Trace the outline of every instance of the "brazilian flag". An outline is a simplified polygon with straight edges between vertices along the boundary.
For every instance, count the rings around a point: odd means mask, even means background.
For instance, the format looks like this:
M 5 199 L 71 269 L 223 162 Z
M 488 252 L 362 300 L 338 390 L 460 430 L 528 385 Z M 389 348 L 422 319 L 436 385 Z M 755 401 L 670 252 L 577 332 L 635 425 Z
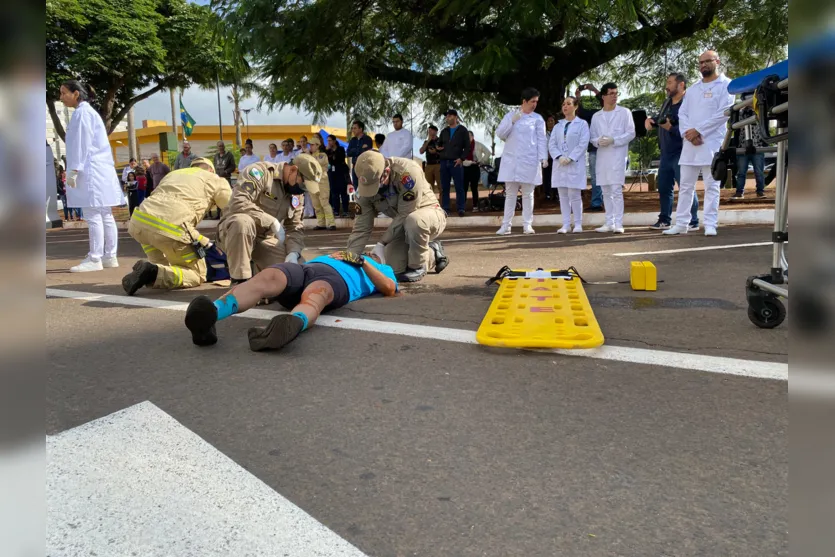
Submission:
M 192 134 L 194 126 L 196 122 L 189 114 L 185 108 L 183 104 L 182 97 L 180 97 L 180 114 L 184 132 L 185 137 L 188 137 Z

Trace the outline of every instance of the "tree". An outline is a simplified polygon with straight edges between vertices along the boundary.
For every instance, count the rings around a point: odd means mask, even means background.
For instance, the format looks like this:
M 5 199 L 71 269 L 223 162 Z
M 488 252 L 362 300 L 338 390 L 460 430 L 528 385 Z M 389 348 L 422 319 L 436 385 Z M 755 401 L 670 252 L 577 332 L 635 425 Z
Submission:
M 217 73 L 229 64 L 222 51 L 212 40 L 212 20 L 217 18 L 208 7 L 190 3 L 184 0 L 46 0 L 46 29 L 47 105 L 55 127 L 61 138 L 65 138 L 65 131 L 55 108 L 61 83 L 68 79 L 79 79 L 93 86 L 97 95 L 96 106 L 110 134 L 134 104 L 166 88 L 186 87 L 193 83 L 213 82 Z
M 472 121 L 481 119 L 485 101 L 518 104 L 522 87 L 533 86 L 542 92 L 540 111 L 558 113 L 561 99 L 572 80 L 603 68 L 614 78 L 639 78 L 643 87 L 663 82 L 664 59 L 676 54 L 680 69 L 694 68 L 698 49 L 708 44 L 732 47 L 745 67 L 753 70 L 785 48 L 788 25 L 786 0 L 594 0 L 583 2 L 559 2 L 552 0 L 380 0 L 299 2 L 295 0 L 215 0 L 213 6 L 241 41 L 246 44 L 270 89 L 265 102 L 327 113 L 342 109 L 347 102 L 354 112 L 372 116 L 391 112 L 392 98 L 402 102 L 429 102 L 436 114 L 453 105 Z

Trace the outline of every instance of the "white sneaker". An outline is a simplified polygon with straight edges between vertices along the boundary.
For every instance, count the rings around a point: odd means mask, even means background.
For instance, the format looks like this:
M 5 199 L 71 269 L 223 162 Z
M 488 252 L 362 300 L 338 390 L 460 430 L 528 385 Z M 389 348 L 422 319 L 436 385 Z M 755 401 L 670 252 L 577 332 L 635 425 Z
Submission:
M 105 268 L 118 268 L 119 266 L 118 260 L 115 256 L 111 258 L 103 258 L 101 262 L 104 269 Z
M 625 229 L 621 226 L 617 227 L 614 227 L 613 231 L 611 231 L 615 234 L 623 234 L 625 233 Z
M 705 230 L 705 236 L 716 236 L 717 234 L 717 229 L 714 227 L 707 227 L 706 225 Z
M 531 235 L 535 234 L 535 230 L 531 227 L 533 226 L 525 226 L 523 229 L 523 234 Z
M 664 235 L 671 235 L 686 234 L 689 228 L 685 225 L 681 225 L 677 224 L 666 230 L 661 233 Z
M 595 232 L 602 233 L 610 233 L 614 231 L 614 227 L 607 225 L 605 225 L 595 229 Z
M 82 262 L 77 265 L 70 268 L 69 271 L 73 273 L 90 272 L 103 270 L 103 266 L 101 261 L 95 261 L 89 258 L 85 258 Z
M 511 235 L 511 227 L 509 226 L 504 226 L 504 225 L 500 227 L 500 229 L 495 233 L 498 235 Z
M 566 234 L 569 232 L 569 228 L 567 227 L 568 226 L 560 228 L 557 232 L 559 234 Z
M 576 225 L 572 231 L 574 233 L 583 233 L 583 229 L 581 225 Z

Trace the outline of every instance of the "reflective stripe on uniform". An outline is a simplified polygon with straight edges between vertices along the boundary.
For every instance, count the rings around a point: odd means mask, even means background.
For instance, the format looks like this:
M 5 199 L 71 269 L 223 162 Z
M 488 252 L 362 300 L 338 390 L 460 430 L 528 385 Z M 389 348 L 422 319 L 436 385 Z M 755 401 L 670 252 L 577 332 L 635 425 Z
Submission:
M 142 244 L 142 248 L 145 253 L 148 254 L 154 251 L 160 251 L 152 245 L 148 245 Z
M 183 261 L 190 262 L 197 258 L 197 254 L 193 253 L 192 253 L 182 256 Z
M 165 221 L 136 209 L 131 217 L 137 221 L 155 228 L 180 235 L 182 235 L 183 231 L 181 227 Z
M 174 271 L 176 278 L 176 282 L 175 286 L 182 286 L 183 282 L 183 278 L 182 269 L 176 266 L 171 265 L 171 267 Z

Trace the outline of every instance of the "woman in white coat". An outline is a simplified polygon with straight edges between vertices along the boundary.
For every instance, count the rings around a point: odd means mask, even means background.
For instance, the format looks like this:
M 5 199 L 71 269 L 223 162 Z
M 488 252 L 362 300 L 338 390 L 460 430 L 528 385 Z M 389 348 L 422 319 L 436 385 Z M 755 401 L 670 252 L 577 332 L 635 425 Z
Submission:
M 526 88 L 522 93 L 522 103 L 520 108 L 508 113 L 503 119 L 496 130 L 497 136 L 505 142 L 497 181 L 505 183 L 505 203 L 503 223 L 497 234 L 502 235 L 511 235 L 511 223 L 515 210 L 517 195 L 521 188 L 522 193 L 523 219 L 523 234 L 534 234 L 533 223 L 533 196 L 534 188 L 542 183 L 542 169 L 548 167 L 548 156 L 545 132 L 545 121 L 540 115 L 534 112 L 539 98 L 539 92 L 533 88 Z
M 571 217 L 573 213 L 574 221 L 573 233 L 582 233 L 582 204 L 581 193 L 587 186 L 585 155 L 589 141 L 589 127 L 586 121 L 575 116 L 579 104 L 576 97 L 568 96 L 562 104 L 562 112 L 564 116 L 554 127 L 550 134 L 549 149 L 553 164 L 551 185 L 558 191 L 562 217 L 562 227 L 557 233 L 564 234 L 570 230 Z
M 82 208 L 89 227 L 89 251 L 87 257 L 79 264 L 71 268 L 70 272 L 87 272 L 118 267 L 117 254 L 118 231 L 112 213 L 112 207 L 123 205 L 125 201 L 116 171 L 105 126 L 98 113 L 88 102 L 92 97 L 92 91 L 77 81 L 71 80 L 63 83 L 60 89 L 60 99 L 66 107 L 75 109 L 66 132 L 67 182 L 66 194 L 68 206 Z

